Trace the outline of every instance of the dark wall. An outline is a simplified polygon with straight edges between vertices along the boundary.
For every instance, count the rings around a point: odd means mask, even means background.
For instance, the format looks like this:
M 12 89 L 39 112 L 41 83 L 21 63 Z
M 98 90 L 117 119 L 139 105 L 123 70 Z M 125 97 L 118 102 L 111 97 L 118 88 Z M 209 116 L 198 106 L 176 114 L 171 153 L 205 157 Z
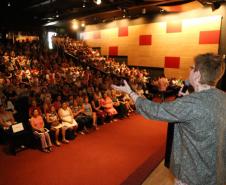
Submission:
M 219 54 L 226 54 L 226 33 L 225 35 L 226 31 L 226 4 L 222 5 L 221 5 L 223 9 L 222 14 L 221 12 L 222 16 L 221 30 L 220 43 L 219 50 Z

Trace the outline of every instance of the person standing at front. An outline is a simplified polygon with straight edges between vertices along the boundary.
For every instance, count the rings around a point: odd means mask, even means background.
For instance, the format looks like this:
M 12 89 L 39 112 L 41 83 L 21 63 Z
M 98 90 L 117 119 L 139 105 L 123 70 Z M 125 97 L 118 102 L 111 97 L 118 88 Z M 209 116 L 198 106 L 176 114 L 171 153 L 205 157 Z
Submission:
M 222 76 L 225 70 L 225 64 L 220 56 L 208 53 L 199 55 L 194 60 L 194 64 L 191 68 L 189 76 L 189 82 L 193 87 L 195 92 L 171 102 L 159 104 L 138 96 L 135 92 L 133 92 L 125 80 L 123 86 L 112 85 L 112 88 L 128 93 L 135 103 L 137 112 L 147 118 L 152 119 L 162 120 L 175 123 L 174 137 L 172 149 L 170 168 L 176 178 L 175 185 L 225 185 L 226 181 L 226 93 L 214 87 Z

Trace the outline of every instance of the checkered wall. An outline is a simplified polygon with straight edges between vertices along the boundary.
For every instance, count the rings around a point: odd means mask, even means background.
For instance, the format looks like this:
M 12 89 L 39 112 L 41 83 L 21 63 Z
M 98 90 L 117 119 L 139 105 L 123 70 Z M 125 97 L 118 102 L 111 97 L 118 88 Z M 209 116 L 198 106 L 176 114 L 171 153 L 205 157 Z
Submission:
M 212 52 L 217 53 L 218 51 L 220 36 L 221 16 L 208 16 L 210 17 L 205 17 L 190 19 L 186 19 L 178 21 L 162 22 L 128 26 L 111 28 L 86 32 L 83 32 L 81 36 L 87 43 L 90 47 L 101 47 L 102 55 L 117 56 L 128 56 L 128 65 L 140 66 L 163 67 L 166 77 L 186 78 L 189 71 L 189 66 L 192 65 L 194 56 L 201 53 Z

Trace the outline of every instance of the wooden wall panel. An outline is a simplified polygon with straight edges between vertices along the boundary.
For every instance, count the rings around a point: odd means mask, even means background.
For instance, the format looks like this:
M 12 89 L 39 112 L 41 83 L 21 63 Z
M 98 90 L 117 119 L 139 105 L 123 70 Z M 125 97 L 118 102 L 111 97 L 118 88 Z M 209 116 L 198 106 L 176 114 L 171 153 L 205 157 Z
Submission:
M 219 45 L 219 43 L 215 44 L 199 44 L 200 31 L 205 31 L 220 30 L 221 20 L 221 16 L 211 16 L 207 17 L 203 17 L 191 19 L 187 19 L 181 20 L 181 32 L 171 33 L 167 33 L 167 22 L 159 22 L 146 24 L 134 25 L 128 26 L 128 36 L 121 37 L 118 35 L 119 31 L 119 27 L 108 28 L 99 30 L 101 35 L 101 39 L 93 39 L 92 35 L 96 32 L 96 30 L 83 33 L 84 39 L 90 47 L 101 47 L 102 55 L 108 55 L 110 46 L 118 46 L 118 56 L 128 56 L 128 65 L 137 66 L 164 67 L 165 61 L 165 56 L 176 56 L 180 57 L 180 64 L 179 69 L 165 68 L 165 73 L 167 77 L 174 77 L 186 79 L 189 72 L 189 66 L 191 66 L 193 62 L 193 59 L 197 54 L 209 52 L 217 53 Z M 151 35 L 152 39 L 151 41 L 151 45 L 139 45 L 140 35 Z

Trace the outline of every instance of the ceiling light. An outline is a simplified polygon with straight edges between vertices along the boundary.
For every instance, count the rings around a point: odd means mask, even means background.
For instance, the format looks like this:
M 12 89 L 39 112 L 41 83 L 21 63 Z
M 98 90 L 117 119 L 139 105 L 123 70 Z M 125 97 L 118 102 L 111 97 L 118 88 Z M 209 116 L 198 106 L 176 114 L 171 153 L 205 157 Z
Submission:
M 56 12 L 56 16 L 54 17 L 59 18 L 59 14 L 57 10 Z
M 79 26 L 78 21 L 75 19 L 73 19 L 72 22 L 72 26 L 71 26 L 73 30 L 78 30 Z
M 102 1 L 100 0 L 93 0 L 94 3 L 98 5 L 100 5 Z
M 7 5 L 9 8 L 11 5 L 11 3 L 9 1 Z
M 85 1 L 82 6 L 84 9 L 86 6 Z
M 160 13 L 164 13 L 166 11 L 164 9 L 160 9 Z
M 124 8 L 122 10 L 123 14 L 123 18 L 126 18 L 124 17 L 128 16 L 128 10 Z
M 78 25 L 77 24 L 73 24 L 72 27 L 73 30 L 78 30 Z
M 49 22 L 43 25 L 46 26 L 50 26 L 55 25 L 59 22 L 57 21 L 52 21 L 54 22 Z
M 81 27 L 85 27 L 85 23 L 83 22 L 81 25 Z

